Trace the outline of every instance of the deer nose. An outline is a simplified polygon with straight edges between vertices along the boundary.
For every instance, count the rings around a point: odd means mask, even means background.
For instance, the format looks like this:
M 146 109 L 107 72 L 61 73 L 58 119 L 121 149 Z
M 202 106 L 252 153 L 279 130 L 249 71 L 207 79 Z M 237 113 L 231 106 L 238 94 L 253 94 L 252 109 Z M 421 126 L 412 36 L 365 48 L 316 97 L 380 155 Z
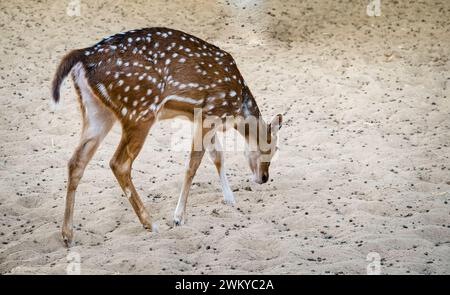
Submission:
M 264 173 L 262 176 L 262 183 L 266 183 L 268 181 L 268 177 L 269 178 L 267 173 Z

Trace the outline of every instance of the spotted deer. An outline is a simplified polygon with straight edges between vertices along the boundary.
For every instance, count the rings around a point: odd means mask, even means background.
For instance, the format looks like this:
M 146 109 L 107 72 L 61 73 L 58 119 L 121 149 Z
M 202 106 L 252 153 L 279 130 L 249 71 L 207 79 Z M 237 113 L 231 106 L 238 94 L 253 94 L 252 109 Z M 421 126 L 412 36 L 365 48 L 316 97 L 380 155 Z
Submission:
M 146 28 L 117 34 L 104 39 L 92 47 L 71 51 L 62 59 L 54 78 L 52 88 L 53 101 L 58 104 L 60 97 L 60 85 L 71 71 L 82 115 L 83 123 L 80 142 L 68 164 L 68 183 L 62 236 L 68 246 L 73 239 L 73 216 L 75 192 L 86 167 L 96 150 L 115 122 L 120 121 L 122 128 L 122 136 L 116 151 L 110 162 L 110 167 L 143 226 L 150 231 L 154 230 L 151 219 L 132 182 L 131 171 L 133 162 L 138 155 L 151 128 L 155 121 L 179 116 L 194 121 L 195 110 L 201 110 L 201 118 L 214 117 L 223 122 L 227 117 L 238 118 L 232 125 L 245 139 L 247 146 L 256 142 L 256 148 L 248 151 L 247 156 L 256 183 L 265 183 L 269 178 L 269 166 L 277 140 L 277 133 L 281 125 L 281 115 L 277 115 L 269 125 L 265 123 L 255 100 L 230 54 L 198 38 L 180 31 L 166 28 Z M 214 163 L 221 180 L 225 203 L 234 204 L 235 200 L 226 176 L 222 149 L 215 133 L 221 125 L 224 130 L 225 123 L 206 126 L 194 123 L 193 142 L 187 168 L 177 206 L 174 215 L 174 225 L 180 225 L 184 222 L 188 195 L 193 178 L 206 150 Z M 257 132 L 250 132 L 249 127 L 238 128 L 238 122 L 251 117 L 257 121 Z M 207 145 L 202 140 L 208 132 L 212 138 Z M 259 147 L 263 141 L 269 148 L 264 150 Z M 194 142 L 200 139 L 200 147 L 195 147 Z

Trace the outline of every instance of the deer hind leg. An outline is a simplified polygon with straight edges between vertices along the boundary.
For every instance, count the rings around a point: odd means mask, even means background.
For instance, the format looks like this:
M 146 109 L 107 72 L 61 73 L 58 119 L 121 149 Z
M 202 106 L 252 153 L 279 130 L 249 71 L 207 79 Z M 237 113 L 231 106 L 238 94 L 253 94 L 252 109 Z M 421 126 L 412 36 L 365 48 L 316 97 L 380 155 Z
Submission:
M 87 84 L 81 82 L 75 83 L 75 87 L 80 104 L 83 120 L 83 127 L 79 144 L 70 160 L 68 164 L 68 181 L 66 203 L 62 233 L 63 239 L 67 247 L 70 246 L 73 239 L 73 217 L 75 194 L 77 187 L 83 175 L 85 169 L 101 142 L 110 130 L 114 123 L 115 118 L 112 112 L 105 107 L 93 93 Z
M 143 225 L 146 230 L 153 231 L 150 217 L 145 207 L 136 190 L 131 177 L 131 171 L 133 162 L 138 155 L 144 143 L 149 130 L 155 119 L 150 120 L 146 121 L 139 125 L 131 126 L 123 125 L 123 131 L 121 140 L 117 149 L 110 163 L 111 168 L 121 187 L 125 195 L 129 200 L 142 225 Z
M 225 170 L 224 162 L 224 158 L 223 154 L 222 147 L 218 138 L 216 134 L 213 138 L 213 144 L 208 147 L 209 156 L 215 165 L 218 173 L 220 177 L 224 198 L 224 202 L 229 205 L 234 205 L 235 201 L 234 196 L 229 184 Z
M 200 126 L 195 126 L 194 136 L 189 160 L 182 187 L 178 202 L 174 214 L 174 225 L 181 225 L 185 222 L 186 206 L 189 192 L 193 179 L 205 153 L 205 149 L 203 140 L 209 129 L 203 128 Z

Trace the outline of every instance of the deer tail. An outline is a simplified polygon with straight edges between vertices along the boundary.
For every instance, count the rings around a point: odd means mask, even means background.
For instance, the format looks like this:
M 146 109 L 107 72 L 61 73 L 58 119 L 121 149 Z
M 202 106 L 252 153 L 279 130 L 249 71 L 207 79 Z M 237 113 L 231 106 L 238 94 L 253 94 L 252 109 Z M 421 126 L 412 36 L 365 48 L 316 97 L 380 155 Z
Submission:
M 64 56 L 59 65 L 55 74 L 52 84 L 52 98 L 54 103 L 57 104 L 60 98 L 60 87 L 62 83 L 73 67 L 79 62 L 83 60 L 83 50 L 73 50 Z

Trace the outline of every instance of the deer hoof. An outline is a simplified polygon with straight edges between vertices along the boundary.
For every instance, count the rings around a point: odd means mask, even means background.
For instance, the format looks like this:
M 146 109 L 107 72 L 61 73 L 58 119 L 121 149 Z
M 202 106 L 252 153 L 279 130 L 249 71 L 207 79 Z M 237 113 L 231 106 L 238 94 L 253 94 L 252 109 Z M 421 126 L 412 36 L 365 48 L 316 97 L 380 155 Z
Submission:
M 184 220 L 181 218 L 176 217 L 173 222 L 174 224 L 174 226 L 180 226 L 184 224 Z
M 150 232 L 154 232 L 157 233 L 158 231 L 158 225 L 154 223 L 146 223 L 144 224 L 143 225 L 144 229 Z
M 63 240 L 66 247 L 68 248 L 72 245 L 73 237 L 73 231 L 71 230 L 63 230 L 62 233 Z

